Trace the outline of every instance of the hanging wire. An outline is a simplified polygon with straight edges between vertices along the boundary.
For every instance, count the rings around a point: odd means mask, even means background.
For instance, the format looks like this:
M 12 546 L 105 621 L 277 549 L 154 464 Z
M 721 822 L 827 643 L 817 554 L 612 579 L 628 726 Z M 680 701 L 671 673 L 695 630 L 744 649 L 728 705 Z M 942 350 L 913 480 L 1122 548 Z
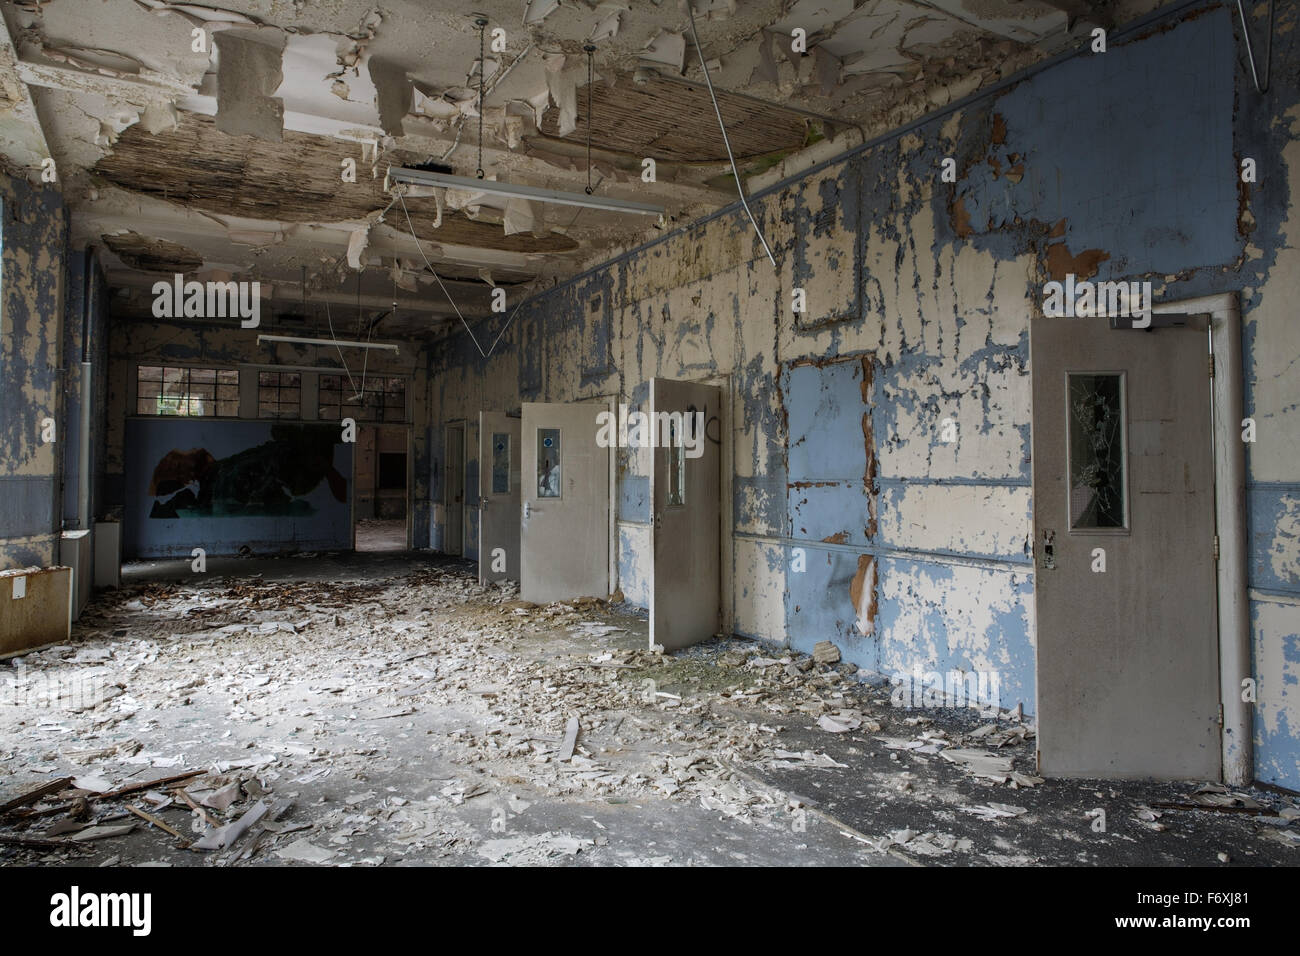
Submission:
M 735 179 L 740 200 L 762 245 L 774 267 L 776 266 L 775 259 L 751 209 L 746 198 L 742 181 L 731 147 L 711 80 L 703 51 L 698 38 L 691 2 L 687 0 L 686 7 L 690 21 L 692 38 L 698 54 L 704 76 L 714 108 Z
M 479 27 L 480 34 L 479 85 L 478 108 L 478 159 L 477 178 L 482 179 L 486 176 L 483 166 L 483 133 L 485 89 L 485 30 L 488 23 L 488 19 L 480 17 L 476 22 Z
M 421 242 L 416 234 L 403 198 L 399 191 L 398 197 L 412 237 L 428 269 L 435 279 L 440 288 L 468 333 L 475 347 L 483 358 L 489 357 L 507 328 L 509 327 L 524 301 L 522 297 L 511 314 L 507 322 L 487 351 L 482 348 L 468 323 L 456 304 L 450 293 L 425 253 Z
M 596 48 L 593 44 L 589 43 L 584 46 L 587 57 L 587 71 L 588 75 L 587 92 L 586 140 L 587 158 L 587 184 L 585 190 L 588 195 L 593 194 L 592 177 L 592 128 L 593 124 L 592 109 L 592 95 L 594 77 L 593 68 L 593 56 Z
M 1237 5 L 1242 25 L 1242 31 L 1245 42 L 1253 80 L 1257 92 L 1262 93 L 1267 92 L 1270 82 L 1269 77 L 1271 65 L 1271 45 L 1274 28 L 1274 0 L 1269 0 L 1267 35 L 1267 44 L 1265 48 L 1264 69 L 1264 81 L 1262 86 L 1256 66 L 1249 29 L 1241 0 L 1237 0 Z
M 355 391 L 356 385 L 336 337 L 332 323 L 331 311 L 329 307 L 329 299 L 326 297 L 324 301 L 331 338 L 335 343 L 343 369 L 348 377 L 349 383 Z

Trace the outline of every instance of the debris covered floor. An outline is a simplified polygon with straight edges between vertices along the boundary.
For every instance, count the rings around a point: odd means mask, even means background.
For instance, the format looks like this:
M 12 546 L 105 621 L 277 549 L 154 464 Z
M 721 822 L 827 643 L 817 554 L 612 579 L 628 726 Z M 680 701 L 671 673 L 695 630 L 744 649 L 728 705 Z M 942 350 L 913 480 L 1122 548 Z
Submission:
M 1300 854 L 1300 801 L 1268 790 L 1228 791 L 1217 785 L 1041 780 L 1033 775 L 1033 726 L 970 712 L 891 707 L 889 689 L 858 682 L 855 668 L 741 640 L 715 641 L 666 657 L 647 651 L 644 614 L 594 602 L 534 607 L 518 600 L 513 589 L 478 585 L 468 564 L 433 557 L 320 555 L 305 559 L 214 561 L 198 584 L 184 562 L 137 565 L 125 589 L 97 599 L 76 628 L 71 642 L 6 662 L 1 690 L 13 706 L 0 737 L 0 807 L 0 856 L 0 862 L 84 865 L 451 864 L 758 865 L 1288 864 Z M 65 778 L 73 781 L 38 800 L 15 799 Z

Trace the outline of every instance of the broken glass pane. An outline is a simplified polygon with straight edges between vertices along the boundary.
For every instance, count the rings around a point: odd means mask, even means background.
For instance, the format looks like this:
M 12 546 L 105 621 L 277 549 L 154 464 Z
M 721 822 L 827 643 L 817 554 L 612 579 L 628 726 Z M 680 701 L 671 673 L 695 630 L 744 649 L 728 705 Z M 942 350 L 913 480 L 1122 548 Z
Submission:
M 684 493 L 685 479 L 685 458 L 683 444 L 683 436 L 680 431 L 680 425 L 677 419 L 669 418 L 669 437 L 668 460 L 669 482 L 668 498 L 667 505 L 681 505 L 685 503 Z
M 560 429 L 542 428 L 537 432 L 538 490 L 538 498 L 557 498 L 561 496 Z
M 1068 377 L 1068 433 L 1070 468 L 1070 526 L 1075 529 L 1121 529 L 1127 527 L 1125 492 L 1125 430 L 1122 374 L 1071 373 Z

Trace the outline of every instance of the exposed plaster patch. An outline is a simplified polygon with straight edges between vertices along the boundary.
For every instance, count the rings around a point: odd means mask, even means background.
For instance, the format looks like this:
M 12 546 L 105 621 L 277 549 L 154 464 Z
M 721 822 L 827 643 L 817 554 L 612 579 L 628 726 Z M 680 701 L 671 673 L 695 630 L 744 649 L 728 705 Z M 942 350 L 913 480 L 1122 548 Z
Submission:
M 1077 279 L 1084 280 L 1097 275 L 1101 263 L 1110 259 L 1110 253 L 1100 249 L 1086 249 L 1073 256 L 1065 243 L 1053 243 L 1048 246 L 1046 252 L 1046 266 L 1048 274 L 1055 280 L 1063 281 L 1067 274 L 1073 274 Z
M 225 30 L 214 37 L 218 52 L 216 125 L 218 130 L 233 136 L 250 135 L 260 139 L 277 142 L 283 139 L 284 100 L 273 96 L 283 80 L 281 66 L 285 40 L 284 34 L 277 30 L 243 31 Z
M 402 119 L 412 108 L 413 90 L 406 72 L 398 65 L 370 56 L 368 63 L 368 71 L 376 90 L 376 105 L 381 125 L 385 133 L 394 136 L 402 136 L 404 132 Z
M 102 236 L 102 242 L 129 267 L 148 272 L 172 274 L 193 272 L 203 265 L 202 256 L 180 244 L 162 239 L 146 237 L 135 232 L 128 231 L 120 234 Z
M 859 555 L 857 561 L 857 570 L 852 579 L 850 586 L 850 599 L 856 615 L 855 626 L 861 635 L 868 636 L 874 635 L 877 610 L 876 588 L 878 583 L 875 559 L 869 555 Z

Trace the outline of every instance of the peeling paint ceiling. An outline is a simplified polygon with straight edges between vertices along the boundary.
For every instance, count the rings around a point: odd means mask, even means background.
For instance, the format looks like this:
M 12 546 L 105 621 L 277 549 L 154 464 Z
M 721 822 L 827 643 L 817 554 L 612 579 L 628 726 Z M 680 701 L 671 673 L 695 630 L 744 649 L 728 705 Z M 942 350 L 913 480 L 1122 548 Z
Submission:
M 97 244 L 113 284 L 128 291 L 118 311 L 147 313 L 147 291 L 160 269 L 260 279 L 287 309 L 330 300 L 402 305 L 389 327 L 394 335 L 436 331 L 454 314 L 420 255 L 429 257 L 465 314 L 487 311 L 491 285 L 514 286 L 513 296 L 565 277 L 617 250 L 733 201 L 734 187 L 683 0 L 481 0 L 473 8 L 440 0 L 225 0 L 200 3 L 143 0 L 0 0 L 7 37 L 0 37 L 0 151 L 11 170 L 39 179 L 41 161 L 52 156 L 73 218 L 74 239 Z M 1123 21 L 1161 4 L 1153 0 L 693 0 L 700 41 L 742 171 L 747 177 L 828 137 L 850 146 L 969 93 L 1079 40 L 1094 25 Z M 590 178 L 596 193 L 665 206 L 664 222 L 565 206 L 543 206 L 457 190 L 439 190 L 406 199 L 420 248 L 382 184 L 388 166 L 432 163 L 471 178 L 479 166 L 479 127 L 485 178 L 581 193 Z M 642 182 L 642 159 L 655 158 L 657 182 Z M 796 27 L 806 34 L 806 50 L 793 45 Z M 342 177 L 347 160 L 355 163 L 355 182 Z

